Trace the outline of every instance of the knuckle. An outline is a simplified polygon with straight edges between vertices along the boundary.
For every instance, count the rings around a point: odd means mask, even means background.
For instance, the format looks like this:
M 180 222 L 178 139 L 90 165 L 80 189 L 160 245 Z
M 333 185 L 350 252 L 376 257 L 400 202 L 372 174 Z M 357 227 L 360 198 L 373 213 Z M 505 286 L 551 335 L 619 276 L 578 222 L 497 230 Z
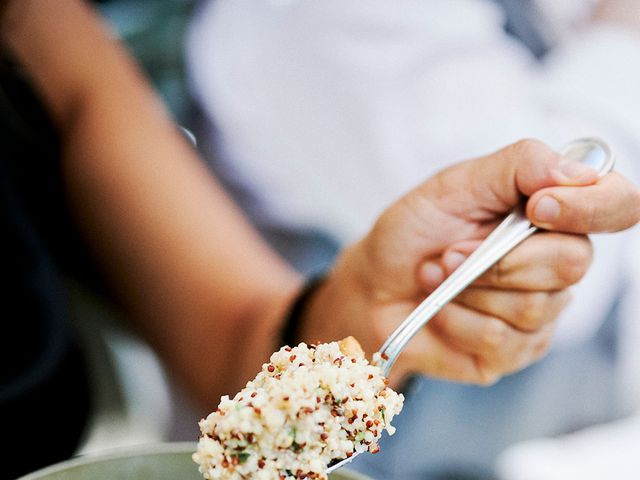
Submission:
M 502 375 L 497 373 L 490 373 L 485 376 L 481 381 L 481 385 L 485 387 L 490 387 L 496 384 L 502 377 Z
M 597 227 L 601 216 L 599 204 L 595 203 L 591 203 L 586 206 L 586 219 L 587 231 L 592 232 L 597 231 Z
M 487 387 L 495 384 L 501 379 L 502 375 L 501 373 L 495 370 L 488 365 L 480 357 L 476 357 L 474 362 L 475 364 L 477 381 L 478 385 Z
M 552 344 L 553 336 L 555 329 L 555 325 L 552 323 L 545 326 L 543 330 L 538 334 L 536 335 L 535 340 L 532 345 L 532 353 L 535 360 L 538 360 L 548 352 Z
M 544 150 L 544 145 L 541 141 L 534 139 L 530 138 L 526 138 L 518 141 L 510 145 L 510 153 L 515 159 L 522 158 L 527 158 L 540 152 Z
M 482 341 L 486 350 L 489 352 L 494 352 L 500 349 L 501 346 L 506 342 L 508 334 L 508 328 L 504 321 L 495 318 L 491 318 L 485 322 L 482 333 Z
M 550 338 L 547 339 L 538 343 L 535 347 L 533 352 L 534 356 L 534 361 L 538 361 L 539 360 L 547 354 L 550 349 L 551 342 Z
M 488 280 L 491 285 L 495 287 L 501 287 L 507 285 L 507 279 L 508 273 L 512 268 L 512 264 L 511 255 L 507 255 L 501 259 L 490 268 L 487 274 Z
M 545 322 L 545 315 L 550 299 L 548 292 L 533 292 L 525 294 L 517 307 L 516 318 L 515 320 L 519 327 L 527 331 L 534 331 L 539 329 Z
M 526 334 L 521 340 L 515 354 L 511 357 L 509 362 L 505 362 L 505 373 L 510 373 L 522 370 L 537 362 L 548 352 L 551 347 L 554 329 L 552 325 L 543 327 L 539 332 Z
M 576 284 L 584 275 L 586 271 L 586 268 L 576 263 L 567 262 L 558 268 L 558 275 L 562 285 L 567 286 Z
M 559 257 L 557 271 L 560 278 L 565 285 L 572 285 L 578 282 L 586 273 L 591 264 L 593 255 L 591 245 L 585 241 L 579 244 L 573 243 L 570 248 L 565 248 Z
M 566 307 L 573 299 L 573 294 L 571 290 L 567 288 L 556 292 L 555 296 L 555 300 L 560 309 Z
M 526 138 L 518 141 L 508 147 L 508 155 L 512 161 L 518 165 L 518 168 L 524 168 L 527 170 L 538 171 L 545 166 L 549 166 L 558 160 L 558 155 L 554 152 L 545 144 L 539 140 L 530 138 Z
M 549 333 L 542 336 L 538 341 L 534 343 L 532 350 L 532 363 L 539 360 L 546 355 L 546 354 L 550 349 L 553 337 L 551 333 Z
M 537 343 L 534 344 L 530 345 L 529 344 L 528 348 L 524 348 L 519 354 L 513 364 L 512 372 L 523 370 L 536 362 L 541 355 L 541 353 L 538 353 Z

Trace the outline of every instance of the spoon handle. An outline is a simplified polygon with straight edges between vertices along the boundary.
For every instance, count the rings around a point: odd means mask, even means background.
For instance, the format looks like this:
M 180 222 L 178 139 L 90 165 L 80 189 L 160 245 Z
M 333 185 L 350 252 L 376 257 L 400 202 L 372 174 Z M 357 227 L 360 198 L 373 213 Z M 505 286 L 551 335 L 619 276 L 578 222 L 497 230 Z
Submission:
M 524 213 L 523 206 L 518 206 L 499 224 L 461 266 L 456 270 L 407 317 L 389 337 L 379 351 L 383 359 L 381 366 L 387 377 L 395 361 L 414 335 L 449 302 L 470 284 L 516 246 L 536 231 L 537 227 L 533 226 Z M 613 169 L 615 160 L 607 144 L 595 138 L 586 138 L 572 141 L 561 153 L 565 158 L 582 162 L 596 169 L 601 177 Z M 352 461 L 359 453 L 355 453 L 351 457 L 337 461 L 328 467 L 327 474 L 337 470 Z
M 416 333 L 448 303 L 470 284 L 508 253 L 516 246 L 535 232 L 538 228 L 533 226 L 525 214 L 522 206 L 518 206 L 500 223 L 462 265 L 457 269 L 410 314 L 388 338 L 379 351 L 383 359 L 381 365 L 386 377 L 399 355 Z M 615 161 L 607 144 L 600 140 L 592 138 L 587 138 L 573 141 L 562 151 L 562 155 L 568 158 L 586 163 L 596 169 L 601 177 L 612 170 Z

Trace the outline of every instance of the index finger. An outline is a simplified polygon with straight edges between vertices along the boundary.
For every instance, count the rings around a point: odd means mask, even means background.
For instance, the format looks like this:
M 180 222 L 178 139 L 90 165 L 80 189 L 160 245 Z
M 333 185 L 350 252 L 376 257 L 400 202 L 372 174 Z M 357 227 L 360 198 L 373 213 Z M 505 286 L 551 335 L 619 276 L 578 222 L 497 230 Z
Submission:
M 619 231 L 629 228 L 640 221 L 640 192 L 636 186 L 616 171 L 608 174 L 593 185 L 576 187 L 568 186 L 543 188 L 532 195 L 527 203 L 526 213 L 534 225 L 544 229 L 571 233 L 590 233 Z

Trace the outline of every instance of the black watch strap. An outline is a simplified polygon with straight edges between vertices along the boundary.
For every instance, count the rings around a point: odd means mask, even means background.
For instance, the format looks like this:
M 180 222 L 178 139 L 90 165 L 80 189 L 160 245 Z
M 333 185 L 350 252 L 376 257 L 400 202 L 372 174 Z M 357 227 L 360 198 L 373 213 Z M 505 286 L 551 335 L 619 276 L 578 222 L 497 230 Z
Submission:
M 301 341 L 300 337 L 301 323 L 302 317 L 309 301 L 317 290 L 322 284 L 326 277 L 323 273 L 309 278 L 304 286 L 300 291 L 296 299 L 293 303 L 286 317 L 281 330 L 280 340 L 282 345 L 295 346 Z

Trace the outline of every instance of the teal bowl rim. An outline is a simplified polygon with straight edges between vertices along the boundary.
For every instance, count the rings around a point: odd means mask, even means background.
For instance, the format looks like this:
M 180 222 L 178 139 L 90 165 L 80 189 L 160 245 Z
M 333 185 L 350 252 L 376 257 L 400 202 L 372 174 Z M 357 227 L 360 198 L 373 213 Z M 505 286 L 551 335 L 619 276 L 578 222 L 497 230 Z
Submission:
M 178 454 L 195 452 L 197 446 L 197 442 L 160 442 L 126 446 L 121 446 L 108 449 L 98 452 L 91 452 L 86 454 L 82 454 L 72 458 L 38 470 L 21 477 L 15 480 L 35 480 L 40 479 L 44 476 L 57 473 L 72 468 L 100 461 L 105 461 L 136 456 L 174 453 Z M 348 473 L 352 480 L 371 480 L 357 472 L 345 469 L 345 473 Z
M 102 451 L 82 454 L 72 458 L 35 471 L 15 480 L 29 480 L 41 478 L 42 476 L 57 473 L 75 467 L 93 463 L 97 461 L 106 461 L 121 458 L 131 457 L 137 455 L 147 455 L 171 453 L 193 453 L 196 449 L 197 443 L 193 442 L 161 442 L 126 446 L 122 446 L 106 449 Z

